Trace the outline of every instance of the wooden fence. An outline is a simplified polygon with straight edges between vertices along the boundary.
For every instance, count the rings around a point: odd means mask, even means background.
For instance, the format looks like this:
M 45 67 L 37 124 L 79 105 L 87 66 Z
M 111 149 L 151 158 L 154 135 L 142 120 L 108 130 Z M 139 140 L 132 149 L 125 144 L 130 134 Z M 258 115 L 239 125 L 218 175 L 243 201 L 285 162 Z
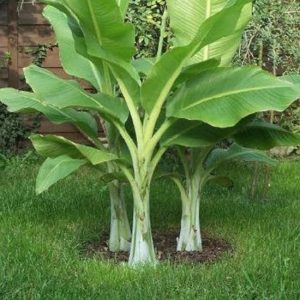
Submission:
M 55 45 L 56 43 L 54 34 L 50 26 L 42 15 L 43 6 L 39 4 L 24 3 L 22 10 L 18 13 L 17 9 L 18 5 L 18 0 L 9 0 L 5 1 L 0 1 L 0 59 L 2 62 L 4 57 L 9 56 L 9 60 L 7 65 L 2 63 L 0 66 L 0 87 L 12 87 L 20 89 L 26 89 L 26 84 L 23 75 L 22 69 L 32 63 L 34 59 L 33 53 L 42 45 Z M 82 141 L 84 140 L 79 132 L 72 125 L 54 125 L 50 123 L 45 119 L 41 120 L 40 133 L 52 133 L 62 135 L 73 140 Z M 70 78 L 62 69 L 59 59 L 58 48 L 54 47 L 47 50 L 47 54 L 42 66 L 59 76 L 63 78 Z M 30 117 L 25 120 L 26 124 L 31 121 Z

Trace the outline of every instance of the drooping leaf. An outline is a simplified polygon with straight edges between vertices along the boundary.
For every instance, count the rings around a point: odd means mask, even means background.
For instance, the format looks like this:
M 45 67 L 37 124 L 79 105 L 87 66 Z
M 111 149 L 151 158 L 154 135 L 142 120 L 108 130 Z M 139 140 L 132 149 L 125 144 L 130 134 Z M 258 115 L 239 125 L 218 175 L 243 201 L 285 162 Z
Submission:
M 252 162 L 259 162 L 271 165 L 275 165 L 276 161 L 268 156 L 265 152 L 257 150 L 242 147 L 234 143 L 230 148 L 226 149 L 220 149 L 218 148 L 212 151 L 207 158 L 205 164 L 207 170 L 211 171 L 217 168 L 221 164 L 227 161 L 236 160 Z
M 171 26 L 175 35 L 175 42 L 177 46 L 181 46 L 188 45 L 195 37 L 199 28 L 207 19 L 221 11 L 223 9 L 235 3 L 235 0 L 205 0 L 201 1 L 197 0 L 168 0 L 168 11 L 170 16 Z M 227 65 L 231 60 L 239 45 L 241 36 L 245 26 L 250 19 L 252 11 L 252 6 L 250 2 L 241 13 L 239 17 L 245 25 L 230 35 L 224 37 L 213 43 L 206 46 L 194 56 L 190 61 L 194 63 L 204 61 L 212 58 L 221 57 L 221 65 Z
M 54 158 L 62 155 L 66 155 L 72 158 L 79 159 L 85 159 L 93 165 L 97 165 L 106 162 L 120 159 L 117 156 L 109 152 L 92 147 L 75 143 L 62 137 L 53 135 L 32 135 L 30 138 L 34 147 L 39 154 L 46 157 Z
M 47 103 L 60 108 L 73 107 L 77 107 L 94 110 L 100 113 L 103 118 L 114 118 L 123 123 L 128 119 L 128 110 L 126 104 L 119 98 L 117 98 L 100 93 L 96 94 L 91 94 L 81 89 L 78 83 L 74 81 L 61 79 L 47 70 L 32 65 L 24 69 L 24 72 L 27 83 L 31 86 L 33 90 L 41 99 Z
M 98 131 L 97 124 L 95 120 L 89 113 L 85 112 L 80 112 L 73 109 L 60 109 L 56 107 L 49 105 L 45 102 L 41 102 L 33 93 L 25 92 L 21 92 L 17 90 L 10 88 L 5 88 L 0 90 L 0 101 L 5 104 L 10 112 L 39 112 L 45 115 L 52 123 L 57 124 L 69 123 L 74 125 L 87 135 L 92 138 L 96 138 L 98 135 Z
M 222 128 L 214 127 L 208 124 L 202 122 L 196 121 L 191 121 L 183 119 L 177 119 L 169 129 L 164 134 L 161 139 L 161 144 L 165 146 L 179 145 L 184 147 L 199 148 L 212 146 L 221 141 L 227 138 L 231 138 L 235 133 L 241 131 L 247 125 L 253 121 L 255 115 L 251 115 L 239 121 L 236 125 L 232 127 Z
M 257 121 L 251 122 L 243 127 L 236 133 L 233 136 L 236 142 L 242 146 L 250 148 L 255 148 L 263 150 L 268 150 L 274 147 L 279 146 L 296 146 L 300 144 L 300 134 L 294 133 L 282 128 L 279 126 L 262 121 L 256 120 Z
M 146 81 L 143 83 L 141 91 L 141 101 L 144 108 L 149 115 L 154 108 L 160 109 L 166 99 L 182 69 L 190 58 L 207 45 L 212 43 L 222 38 L 240 31 L 247 24 L 247 20 L 238 19 L 245 8 L 247 8 L 251 2 L 251 0 L 241 0 L 229 7 L 224 9 L 218 13 L 204 21 L 200 27 L 191 43 L 186 46 L 174 48 L 162 56 L 158 62 L 153 67 Z
M 300 94 L 300 89 L 291 83 L 278 79 L 270 74 L 255 67 L 246 67 L 242 68 L 218 68 L 209 70 L 200 74 L 193 79 L 185 83 L 170 99 L 167 108 L 167 116 L 202 121 L 216 127 L 227 127 L 234 126 L 239 120 L 248 115 L 269 110 L 282 111 L 288 107 Z
M 59 46 L 60 60 L 65 71 L 69 74 L 76 77 L 84 79 L 89 82 L 99 91 L 101 90 L 101 80 L 102 75 L 97 68 L 99 68 L 93 62 L 80 54 L 76 50 L 76 42 L 75 40 L 76 36 L 72 32 L 70 27 L 68 17 L 64 13 L 57 9 L 48 5 L 44 10 L 43 14 L 50 22 L 55 32 L 56 38 Z M 85 43 L 82 40 L 77 42 Z
M 198 148 L 201 147 L 205 147 L 213 145 L 219 141 L 224 139 L 232 133 L 233 129 L 231 128 L 224 128 L 224 129 L 213 127 L 209 125 L 202 122 L 194 121 L 190 121 L 182 119 L 178 119 L 166 132 L 163 136 L 160 143 L 164 146 L 168 146 L 177 145 L 188 147 L 194 147 Z
M 86 164 L 88 160 L 82 159 L 75 159 L 65 155 L 54 158 L 47 158 L 40 168 L 37 176 L 36 183 L 36 193 L 39 194 L 49 189 L 49 188 L 60 180 L 66 177 L 77 170 L 82 166 Z

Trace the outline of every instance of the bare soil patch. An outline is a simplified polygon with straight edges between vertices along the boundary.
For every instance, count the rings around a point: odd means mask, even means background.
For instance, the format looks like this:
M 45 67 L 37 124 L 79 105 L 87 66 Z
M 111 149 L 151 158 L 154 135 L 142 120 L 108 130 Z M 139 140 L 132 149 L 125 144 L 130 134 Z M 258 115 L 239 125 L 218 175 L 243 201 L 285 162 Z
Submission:
M 183 263 L 193 264 L 206 263 L 211 263 L 217 260 L 226 253 L 233 253 L 233 248 L 229 242 L 215 237 L 208 233 L 202 233 L 203 244 L 203 248 L 202 252 L 176 252 L 176 239 L 179 231 L 171 230 L 163 232 L 153 232 L 153 238 L 155 247 L 157 254 L 157 258 L 161 261 L 167 261 L 174 264 Z M 89 257 L 98 257 L 105 260 L 111 260 L 117 263 L 120 262 L 128 262 L 129 253 L 125 252 L 121 252 L 115 253 L 108 250 L 108 234 L 103 234 L 100 241 L 92 241 L 86 244 L 84 251 L 85 255 Z

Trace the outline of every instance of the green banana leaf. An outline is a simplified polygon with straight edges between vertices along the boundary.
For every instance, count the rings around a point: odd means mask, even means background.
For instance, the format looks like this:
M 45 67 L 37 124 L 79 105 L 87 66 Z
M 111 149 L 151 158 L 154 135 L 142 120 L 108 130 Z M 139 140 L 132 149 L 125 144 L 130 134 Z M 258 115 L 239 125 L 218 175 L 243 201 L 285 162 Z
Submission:
M 32 113 L 39 112 L 44 114 L 52 123 L 57 124 L 69 123 L 74 125 L 80 129 L 85 134 L 92 138 L 97 138 L 98 134 L 98 130 L 96 121 L 89 113 L 85 112 L 78 111 L 69 108 L 65 109 L 60 109 L 41 101 L 37 98 L 35 94 L 28 92 L 21 92 L 17 90 L 10 88 L 5 88 L 0 90 L 0 98 L 1 102 L 5 104 L 10 112 L 25 112 Z
M 227 149 L 214 149 L 208 156 L 205 162 L 205 166 L 207 170 L 211 172 L 213 170 L 223 163 L 227 161 L 236 160 L 251 162 L 259 162 L 270 165 L 276 165 L 276 161 L 268 156 L 265 152 L 248 148 L 242 147 L 236 144 L 234 144 Z
M 72 173 L 79 169 L 83 165 L 87 164 L 87 160 L 83 159 L 75 159 L 65 155 L 54 158 L 47 158 L 40 168 L 37 176 L 36 183 L 36 193 L 39 194 L 49 189 L 49 188 L 60 180 L 68 176 Z
M 35 93 L 37 95 L 45 102 L 59 108 L 73 107 L 77 107 L 94 110 L 100 113 L 101 117 L 111 119 L 111 118 L 116 119 L 124 124 L 128 117 L 128 110 L 126 105 L 122 99 L 113 97 L 102 93 L 92 94 L 85 91 L 80 87 L 78 83 L 74 81 L 61 79 L 50 72 L 37 66 L 32 65 L 24 69 L 24 74 L 27 82 L 31 87 Z
M 34 147 L 39 154 L 46 157 L 55 158 L 62 155 L 66 155 L 72 158 L 77 159 L 84 159 L 88 161 L 91 165 L 97 165 L 106 162 L 120 160 L 115 154 L 88 146 L 75 143 L 69 140 L 59 136 L 51 135 L 32 135 L 30 138 Z
M 209 70 L 201 73 L 193 79 L 188 81 L 169 99 L 167 107 L 167 116 L 202 121 L 216 127 L 227 127 L 234 126 L 238 121 L 247 116 L 256 112 L 261 112 L 269 110 L 282 111 L 286 109 L 300 94 L 300 89 L 295 85 L 289 82 L 279 79 L 257 67 L 246 67 L 242 68 L 218 68 Z

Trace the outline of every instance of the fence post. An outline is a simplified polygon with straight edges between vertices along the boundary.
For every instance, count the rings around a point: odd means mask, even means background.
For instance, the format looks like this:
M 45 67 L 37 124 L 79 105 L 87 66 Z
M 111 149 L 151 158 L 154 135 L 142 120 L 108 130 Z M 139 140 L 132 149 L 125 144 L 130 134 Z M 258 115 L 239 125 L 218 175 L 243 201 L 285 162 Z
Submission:
M 8 66 L 8 86 L 16 88 L 19 88 L 19 81 L 18 58 L 18 14 L 17 10 L 18 2 L 17 0 L 12 0 L 8 1 L 8 51 L 10 54 L 11 58 L 10 62 Z

